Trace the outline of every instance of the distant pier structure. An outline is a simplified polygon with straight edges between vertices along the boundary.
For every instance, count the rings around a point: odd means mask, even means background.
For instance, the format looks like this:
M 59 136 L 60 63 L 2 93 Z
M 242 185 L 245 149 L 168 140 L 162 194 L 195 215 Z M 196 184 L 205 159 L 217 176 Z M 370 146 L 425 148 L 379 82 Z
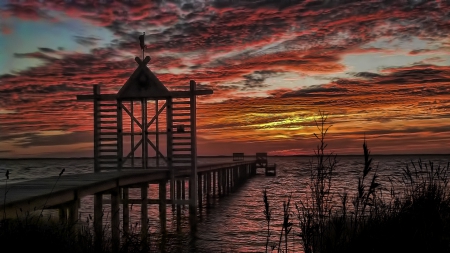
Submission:
M 197 172 L 196 113 L 196 100 L 197 96 L 213 94 L 211 89 L 196 89 L 196 82 L 191 79 L 188 91 L 169 91 L 148 66 L 151 57 L 147 56 L 143 59 L 138 57 L 134 58 L 138 66 L 117 94 L 101 94 L 100 86 L 94 85 L 92 95 L 77 95 L 77 101 L 93 101 L 94 107 L 94 172 L 113 170 L 165 168 L 170 171 L 170 199 L 177 199 L 175 195 L 176 174 L 182 171 L 190 170 L 189 185 L 189 195 L 190 217 L 195 217 L 196 210 L 198 181 Z M 101 196 L 94 199 L 101 205 Z M 155 162 L 150 164 L 150 160 Z

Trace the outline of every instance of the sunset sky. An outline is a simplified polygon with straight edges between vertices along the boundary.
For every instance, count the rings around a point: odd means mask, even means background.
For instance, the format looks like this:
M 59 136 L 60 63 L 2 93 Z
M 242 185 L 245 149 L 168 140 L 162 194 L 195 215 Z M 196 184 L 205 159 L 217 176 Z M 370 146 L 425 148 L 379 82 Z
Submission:
M 207 0 L 130 0 L 126 1 L 96 0 L 92 1 L 70 0 L 10 1 L 0 0 L 0 157 L 69 157 L 93 155 L 92 105 L 76 101 L 76 94 L 91 94 L 93 84 L 101 84 L 104 91 L 117 92 L 137 66 L 134 57 L 140 55 L 138 36 L 146 32 L 147 55 L 151 56 L 149 67 L 168 88 L 187 86 L 192 78 L 200 85 L 214 90 L 214 94 L 200 98 L 198 105 L 198 155 L 229 155 L 234 152 L 280 154 L 312 154 L 317 142 L 312 134 L 317 132 L 314 121 L 320 110 L 329 115 L 328 121 L 332 124 L 327 137 L 329 148 L 339 154 L 362 154 L 362 144 L 365 137 L 373 154 L 437 153 L 448 154 L 450 142 L 450 2 L 446 0 Z

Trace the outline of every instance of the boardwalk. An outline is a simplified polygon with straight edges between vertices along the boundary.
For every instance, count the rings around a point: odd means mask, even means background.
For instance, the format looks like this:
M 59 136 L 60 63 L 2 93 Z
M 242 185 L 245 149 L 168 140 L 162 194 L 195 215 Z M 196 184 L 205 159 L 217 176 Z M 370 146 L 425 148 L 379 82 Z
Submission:
M 120 233 L 127 233 L 130 229 L 130 211 L 131 205 L 140 205 L 141 241 L 146 242 L 148 237 L 148 204 L 158 204 L 160 213 L 158 218 L 161 226 L 161 233 L 166 233 L 166 210 L 168 205 L 176 208 L 177 226 L 181 223 L 181 205 L 187 205 L 191 208 L 202 208 L 204 199 L 208 207 L 211 197 L 227 195 L 247 179 L 256 174 L 257 161 L 238 161 L 227 163 L 203 165 L 198 167 L 195 181 L 199 184 L 194 195 L 199 202 L 192 206 L 192 196 L 185 196 L 185 181 L 189 181 L 192 176 L 190 168 L 177 168 L 176 172 L 166 168 L 156 168 L 103 172 L 99 172 L 71 175 L 66 175 L 43 178 L 8 185 L 5 190 L 6 184 L 0 197 L 0 209 L 3 215 L 9 218 L 22 217 L 25 213 L 47 209 L 59 209 L 59 220 L 77 224 L 79 218 L 80 198 L 90 195 L 94 195 L 94 230 L 96 238 L 102 238 L 103 230 L 103 216 L 104 204 L 110 204 L 111 220 L 111 235 L 113 249 L 117 249 L 120 242 Z M 151 200 L 148 197 L 148 184 L 159 184 L 159 198 Z M 129 199 L 129 188 L 140 188 L 141 193 L 138 199 Z M 190 212 L 189 218 L 191 227 L 195 232 L 197 216 L 190 216 L 198 212 Z M 166 199 L 168 182 L 170 190 L 174 192 L 172 199 Z M 110 199 L 104 199 L 104 195 L 110 195 Z M 122 218 L 118 215 L 122 208 Z M 189 194 L 193 194 L 190 189 Z
M 36 209 L 49 208 L 57 206 L 71 202 L 88 195 L 106 191 L 119 187 L 124 187 L 131 184 L 150 183 L 168 179 L 168 175 L 169 171 L 164 169 L 156 170 L 141 170 L 119 171 L 99 173 L 90 173 L 71 175 L 56 176 L 17 183 L 8 185 L 7 193 L 0 196 L 0 208 L 2 212 L 6 212 L 8 217 L 15 217 L 17 211 L 21 209 L 23 212 L 32 211 Z

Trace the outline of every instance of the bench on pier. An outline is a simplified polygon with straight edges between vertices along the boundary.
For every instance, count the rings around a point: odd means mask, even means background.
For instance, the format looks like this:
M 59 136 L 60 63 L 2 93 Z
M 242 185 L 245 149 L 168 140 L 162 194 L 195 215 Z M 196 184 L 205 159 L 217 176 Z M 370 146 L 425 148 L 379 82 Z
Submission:
M 244 159 L 244 153 L 233 153 L 233 161 L 243 161 Z
M 265 169 L 265 175 L 268 176 L 276 176 L 276 164 L 267 164 L 267 165 Z

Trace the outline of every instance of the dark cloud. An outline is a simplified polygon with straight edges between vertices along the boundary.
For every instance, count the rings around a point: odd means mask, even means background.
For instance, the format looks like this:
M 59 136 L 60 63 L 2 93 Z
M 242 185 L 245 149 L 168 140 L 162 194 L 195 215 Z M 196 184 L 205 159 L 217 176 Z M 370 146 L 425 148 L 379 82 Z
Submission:
M 38 48 L 41 52 L 48 53 L 52 53 L 56 52 L 56 50 L 49 48 Z
M 48 55 L 44 53 L 39 52 L 36 52 L 32 53 L 15 53 L 13 54 L 15 58 L 29 58 L 42 60 L 47 61 L 51 61 L 56 59 L 56 57 L 53 57 Z
M 254 90 L 260 88 L 268 87 L 269 85 L 268 84 L 264 82 L 267 78 L 277 76 L 278 72 L 268 70 L 265 70 L 261 71 L 255 71 L 251 74 L 243 75 L 244 78 L 242 90 L 246 91 L 247 90 Z
M 324 85 L 315 85 L 317 86 L 312 86 L 295 91 L 285 93 L 281 96 L 282 98 L 295 97 L 345 97 L 346 92 L 347 94 L 348 89 L 340 87 L 328 87 Z
M 99 38 L 91 37 L 78 36 L 74 36 L 75 41 L 79 44 L 85 46 L 95 46 L 100 40 Z
M 369 72 L 360 72 L 353 75 L 357 77 L 368 78 L 373 78 L 381 76 L 380 74 Z

